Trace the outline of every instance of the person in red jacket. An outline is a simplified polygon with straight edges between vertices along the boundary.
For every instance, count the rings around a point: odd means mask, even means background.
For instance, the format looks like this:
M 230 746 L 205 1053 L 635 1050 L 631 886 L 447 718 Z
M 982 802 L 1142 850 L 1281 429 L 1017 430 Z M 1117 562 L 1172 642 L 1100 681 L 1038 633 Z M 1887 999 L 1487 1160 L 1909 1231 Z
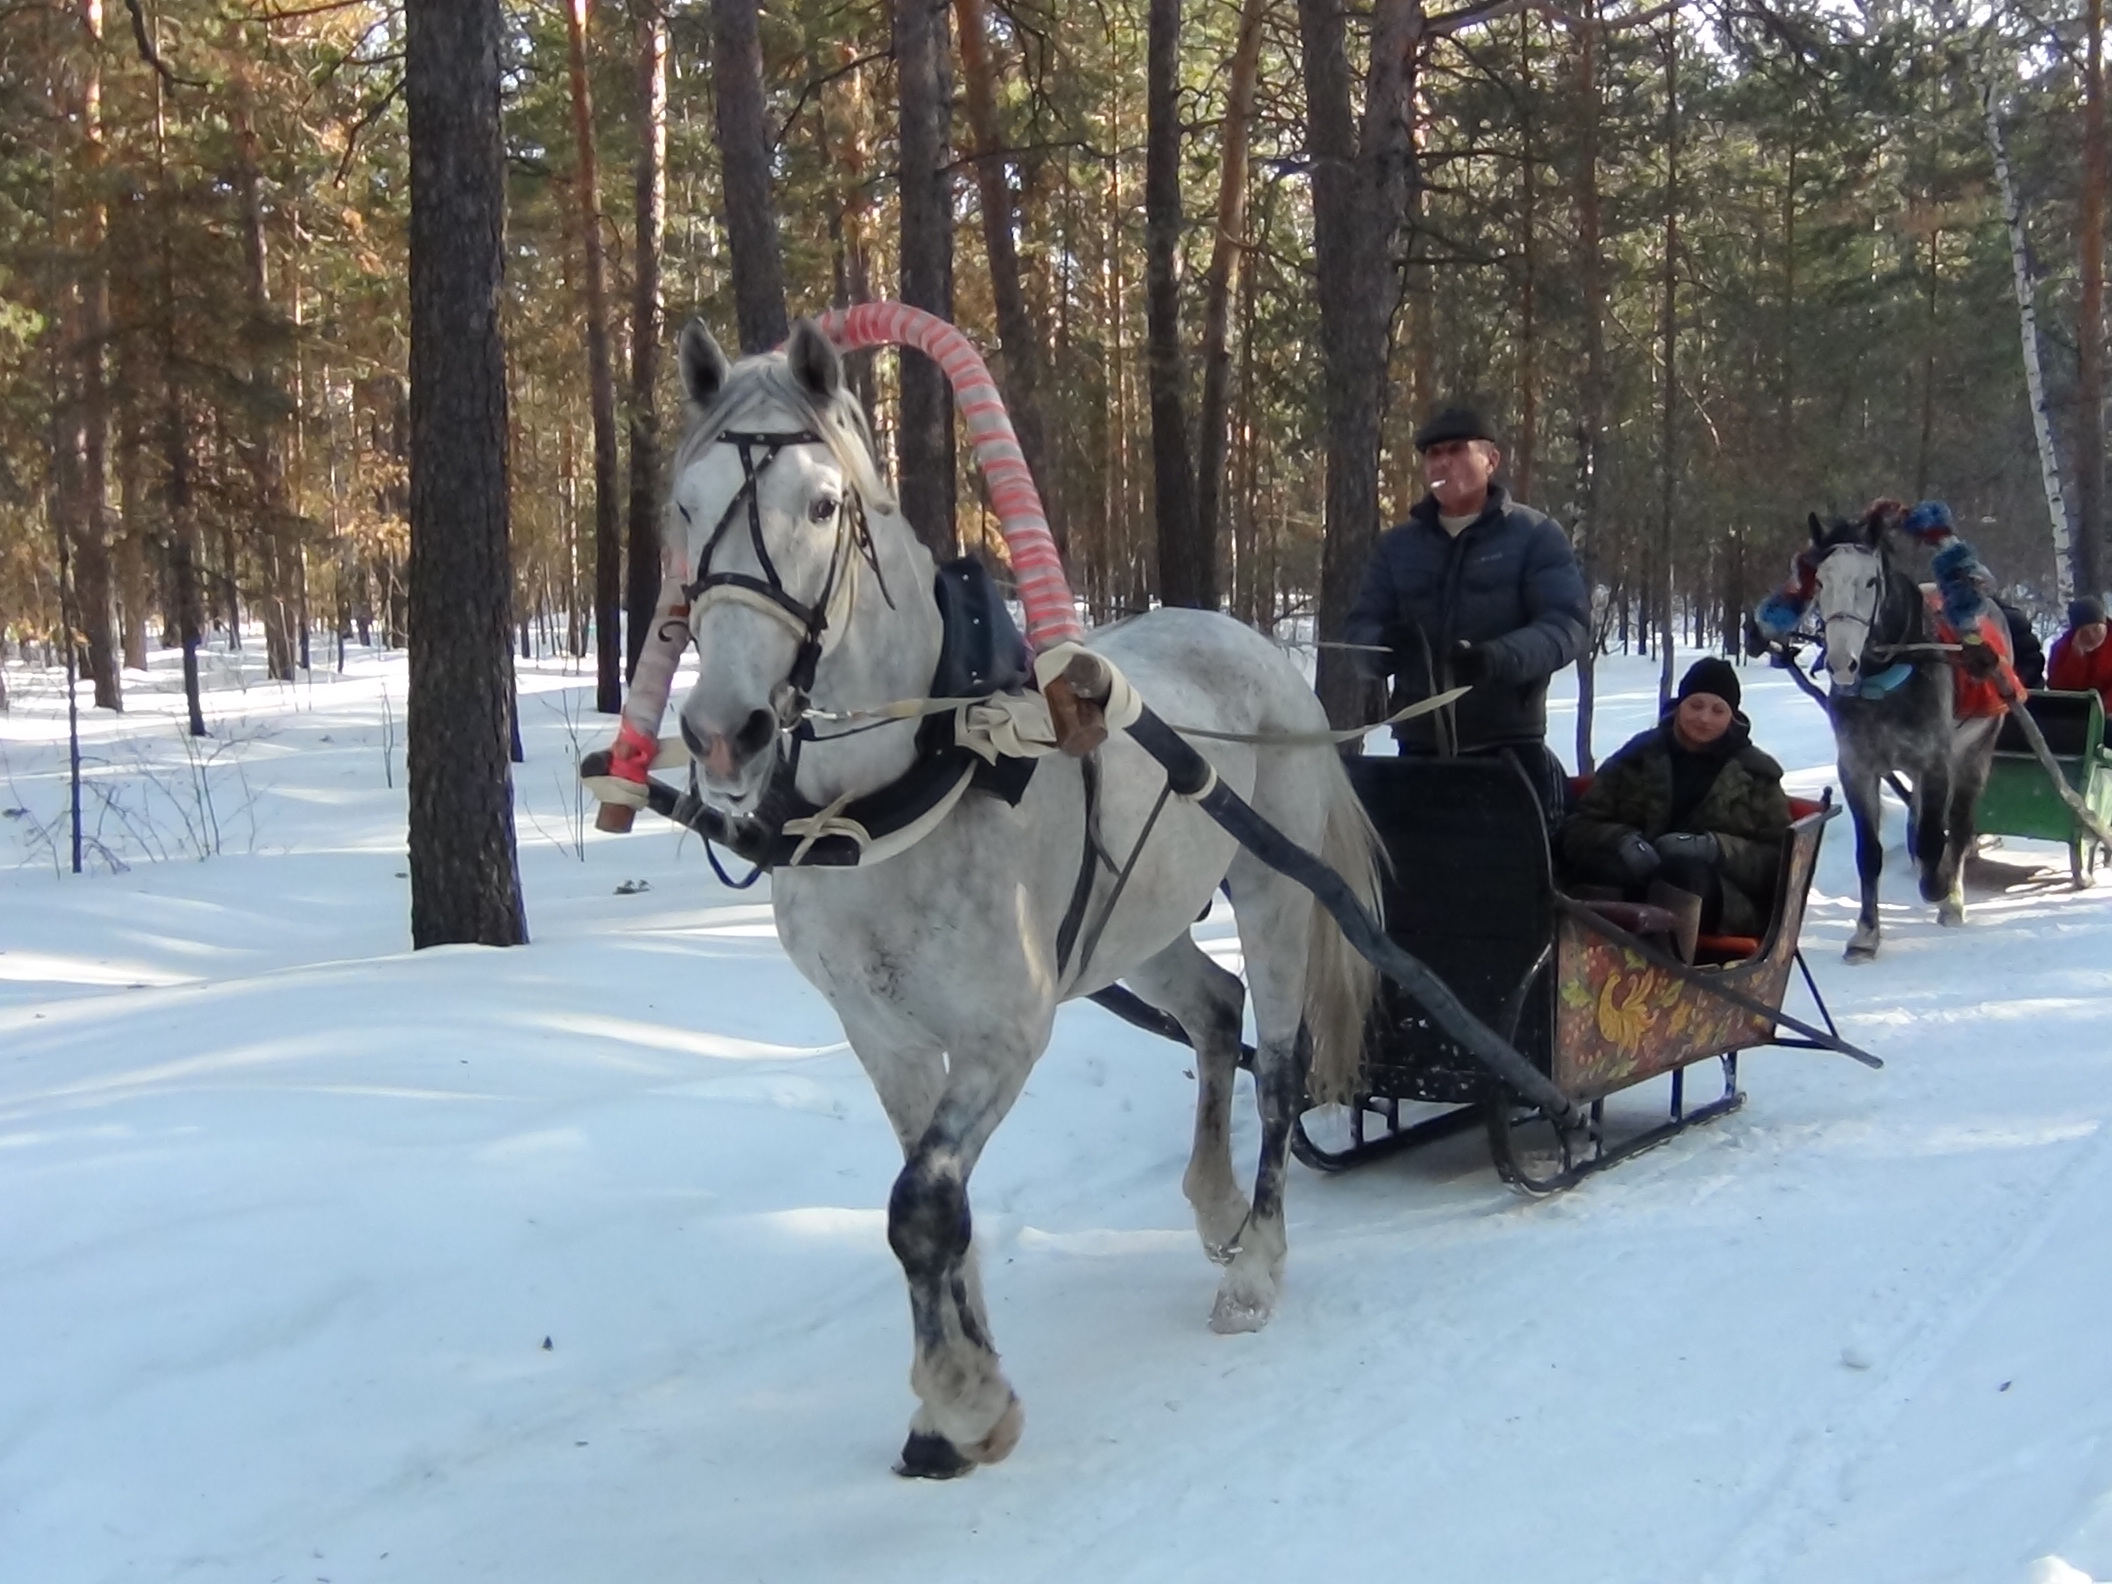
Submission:
M 2098 598 L 2088 596 L 2072 600 L 2068 608 L 2068 630 L 2055 640 L 2047 660 L 2047 684 L 2051 689 L 2069 691 L 2097 690 L 2104 700 L 2108 714 L 2112 714 L 2112 643 L 2107 643 L 2108 629 L 2105 606 Z

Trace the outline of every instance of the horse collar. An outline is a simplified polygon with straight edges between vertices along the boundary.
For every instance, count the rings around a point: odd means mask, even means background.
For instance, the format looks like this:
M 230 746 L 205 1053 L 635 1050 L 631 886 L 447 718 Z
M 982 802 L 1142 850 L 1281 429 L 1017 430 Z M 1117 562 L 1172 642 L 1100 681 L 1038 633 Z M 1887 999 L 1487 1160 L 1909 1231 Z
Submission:
M 1909 662 L 1897 662 L 1881 671 L 1865 675 L 1854 687 L 1844 690 L 1836 683 L 1833 690 L 1836 694 L 1861 698 L 1881 698 L 1893 692 L 1913 675 L 1914 668 Z

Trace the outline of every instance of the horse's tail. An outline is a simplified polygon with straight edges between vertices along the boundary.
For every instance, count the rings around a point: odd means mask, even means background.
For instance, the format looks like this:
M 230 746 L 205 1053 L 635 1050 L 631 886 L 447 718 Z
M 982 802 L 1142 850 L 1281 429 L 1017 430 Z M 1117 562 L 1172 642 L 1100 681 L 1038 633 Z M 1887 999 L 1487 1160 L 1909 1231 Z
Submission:
M 1359 1092 L 1365 1031 L 1377 988 L 1377 971 L 1346 939 L 1330 914 L 1315 902 L 1311 912 L 1303 1016 L 1312 1047 L 1308 1091 L 1317 1103 L 1343 1103 Z M 1325 828 L 1319 857 L 1347 882 L 1360 901 L 1376 916 L 1380 911 L 1380 867 L 1384 852 L 1379 836 L 1336 754 L 1328 752 Z

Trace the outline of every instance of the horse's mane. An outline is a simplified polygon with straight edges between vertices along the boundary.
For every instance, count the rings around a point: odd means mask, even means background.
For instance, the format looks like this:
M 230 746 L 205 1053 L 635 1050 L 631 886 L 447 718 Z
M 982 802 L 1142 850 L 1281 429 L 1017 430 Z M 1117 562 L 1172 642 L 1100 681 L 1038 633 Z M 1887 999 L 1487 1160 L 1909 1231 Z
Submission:
M 707 406 L 687 401 L 688 424 L 672 460 L 676 477 L 693 464 L 718 437 L 756 413 L 773 408 L 791 412 L 797 422 L 820 436 L 869 512 L 894 513 L 897 505 L 874 461 L 872 436 L 861 405 L 847 386 L 840 386 L 825 403 L 818 403 L 791 373 L 787 358 L 781 351 L 746 357 L 732 368 L 721 391 Z

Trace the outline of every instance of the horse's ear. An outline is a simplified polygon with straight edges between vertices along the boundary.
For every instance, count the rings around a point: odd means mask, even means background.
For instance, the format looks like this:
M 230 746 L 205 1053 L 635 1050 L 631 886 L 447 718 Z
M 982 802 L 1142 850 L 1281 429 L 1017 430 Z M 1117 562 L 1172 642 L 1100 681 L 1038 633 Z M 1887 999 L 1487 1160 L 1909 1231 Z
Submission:
M 1812 541 L 1816 544 L 1822 543 L 1827 531 L 1816 512 L 1812 512 L 1807 515 Z
M 707 406 L 723 390 L 730 372 L 730 365 L 715 339 L 699 320 L 692 319 L 683 329 L 678 341 L 678 358 L 684 391 L 689 399 L 699 407 Z
M 840 354 L 832 341 L 812 320 L 804 317 L 794 322 L 786 350 L 788 367 L 800 388 L 819 406 L 825 406 L 835 398 L 843 383 L 843 370 Z

